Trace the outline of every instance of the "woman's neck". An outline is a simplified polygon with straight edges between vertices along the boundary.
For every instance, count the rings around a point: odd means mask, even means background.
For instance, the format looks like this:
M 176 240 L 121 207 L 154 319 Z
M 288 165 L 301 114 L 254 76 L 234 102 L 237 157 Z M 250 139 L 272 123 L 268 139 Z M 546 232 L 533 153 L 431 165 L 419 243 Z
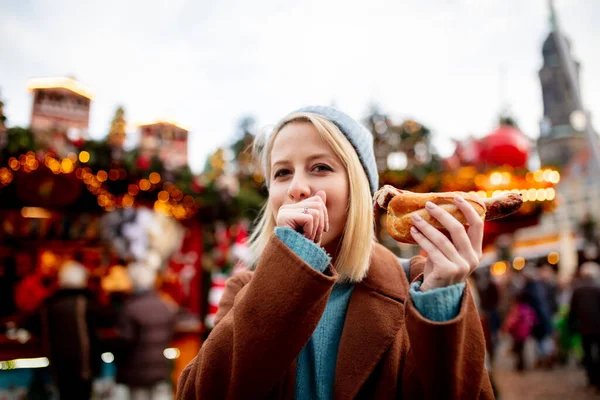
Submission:
M 341 237 L 338 238 L 333 240 L 323 247 L 327 253 L 331 256 L 332 260 L 331 259 L 331 264 L 334 265 L 337 259 L 337 256 L 340 249 L 341 241 Z

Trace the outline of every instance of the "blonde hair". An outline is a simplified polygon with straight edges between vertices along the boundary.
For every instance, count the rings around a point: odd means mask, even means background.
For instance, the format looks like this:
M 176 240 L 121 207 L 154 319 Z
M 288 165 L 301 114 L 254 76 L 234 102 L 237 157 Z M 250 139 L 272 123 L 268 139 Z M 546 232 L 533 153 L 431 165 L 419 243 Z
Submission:
M 369 181 L 355 150 L 349 141 L 336 125 L 324 117 L 311 113 L 296 113 L 287 117 L 274 128 L 268 139 L 264 137 L 255 142 L 254 151 L 255 156 L 264 166 L 264 175 L 267 183 L 270 176 L 270 159 L 274 140 L 283 127 L 291 123 L 311 123 L 316 129 L 319 135 L 341 160 L 348 174 L 349 194 L 347 214 L 351 216 L 346 221 L 334 266 L 343 281 L 354 282 L 359 282 L 366 276 L 370 262 L 370 257 L 373 244 L 375 240 L 373 211 Z M 268 200 L 263 207 L 259 216 L 257 224 L 250 238 L 250 246 L 255 266 L 270 239 L 275 227 L 274 211 Z

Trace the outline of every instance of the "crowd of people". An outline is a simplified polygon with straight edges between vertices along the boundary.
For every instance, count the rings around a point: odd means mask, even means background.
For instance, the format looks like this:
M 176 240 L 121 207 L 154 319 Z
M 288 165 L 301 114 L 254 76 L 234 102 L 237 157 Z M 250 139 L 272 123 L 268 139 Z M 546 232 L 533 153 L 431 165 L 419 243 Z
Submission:
M 592 389 L 600 391 L 600 321 L 597 316 L 600 311 L 600 265 L 593 261 L 585 261 L 578 268 L 575 277 L 567 283 L 558 279 L 557 267 L 545 262 L 537 264 L 529 263 L 521 270 L 513 270 L 512 275 L 505 286 L 500 286 L 493 280 L 489 270 L 480 269 L 473 276 L 473 287 L 477 289 L 478 303 L 487 341 L 487 351 L 491 366 L 497 355 L 501 340 L 508 339 L 511 343 L 511 352 L 514 357 L 514 366 L 517 371 L 525 371 L 530 368 L 549 369 L 566 365 L 570 363 L 580 363 L 586 370 L 589 384 Z M 534 360 L 526 350 L 529 342 L 535 343 Z
M 174 330 L 177 306 L 161 298 L 155 289 L 156 271 L 141 265 L 129 267 L 128 274 L 132 284 L 132 290 L 117 309 L 111 305 L 103 306 L 96 301 L 88 286 L 88 271 L 83 265 L 75 261 L 68 261 L 59 269 L 57 279 L 57 290 L 45 300 L 37 310 L 21 322 L 21 326 L 40 338 L 44 354 L 48 357 L 53 382 L 61 399 L 74 399 L 83 400 L 91 398 L 93 379 L 100 375 L 102 353 L 113 353 L 116 370 L 116 381 L 128 394 L 128 399 L 139 400 L 172 397 L 172 386 L 170 382 L 170 367 L 162 351 L 170 345 Z

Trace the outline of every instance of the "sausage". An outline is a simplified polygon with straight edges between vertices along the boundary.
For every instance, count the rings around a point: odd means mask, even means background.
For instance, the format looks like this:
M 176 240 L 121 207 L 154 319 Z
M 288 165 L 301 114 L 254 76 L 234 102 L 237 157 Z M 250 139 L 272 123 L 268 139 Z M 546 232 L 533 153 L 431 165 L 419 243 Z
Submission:
M 487 209 L 486 216 L 486 220 L 492 220 L 501 218 L 514 213 L 519 210 L 523 202 L 521 193 L 510 192 L 508 193 L 489 198 L 483 199 Z

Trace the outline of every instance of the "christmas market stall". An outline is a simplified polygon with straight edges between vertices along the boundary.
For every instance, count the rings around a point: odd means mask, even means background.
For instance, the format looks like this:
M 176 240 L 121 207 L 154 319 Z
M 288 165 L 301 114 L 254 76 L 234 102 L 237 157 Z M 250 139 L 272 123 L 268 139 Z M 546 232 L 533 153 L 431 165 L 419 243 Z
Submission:
M 100 140 L 91 140 L 86 132 L 92 95 L 71 78 L 30 82 L 34 103 L 30 128 L 7 127 L 0 102 L 0 290 L 2 301 L 0 320 L 0 370 L 17 370 L 48 366 L 40 340 L 19 327 L 20 323 L 36 310 L 57 288 L 57 272 L 65 262 L 74 260 L 84 265 L 89 273 L 89 285 L 99 303 L 112 312 L 107 313 L 103 335 L 111 338 L 116 315 L 125 295 L 132 290 L 126 269 L 132 264 L 158 270 L 158 287 L 163 298 L 179 308 L 174 347 L 165 350 L 165 357 L 173 360 L 174 379 L 197 352 L 203 337 L 210 328 L 215 296 L 221 277 L 230 274 L 234 268 L 242 268 L 247 255 L 246 242 L 249 220 L 254 218 L 264 198 L 262 184 L 250 160 L 247 145 L 252 136 L 247 132 L 229 149 L 220 149 L 208 160 L 205 174 L 193 175 L 187 164 L 188 130 L 171 121 L 161 120 L 139 125 L 140 141 L 137 147 L 126 149 L 126 124 L 124 108 L 117 108 L 107 138 Z M 101 357 L 108 372 L 115 357 L 107 353 Z

